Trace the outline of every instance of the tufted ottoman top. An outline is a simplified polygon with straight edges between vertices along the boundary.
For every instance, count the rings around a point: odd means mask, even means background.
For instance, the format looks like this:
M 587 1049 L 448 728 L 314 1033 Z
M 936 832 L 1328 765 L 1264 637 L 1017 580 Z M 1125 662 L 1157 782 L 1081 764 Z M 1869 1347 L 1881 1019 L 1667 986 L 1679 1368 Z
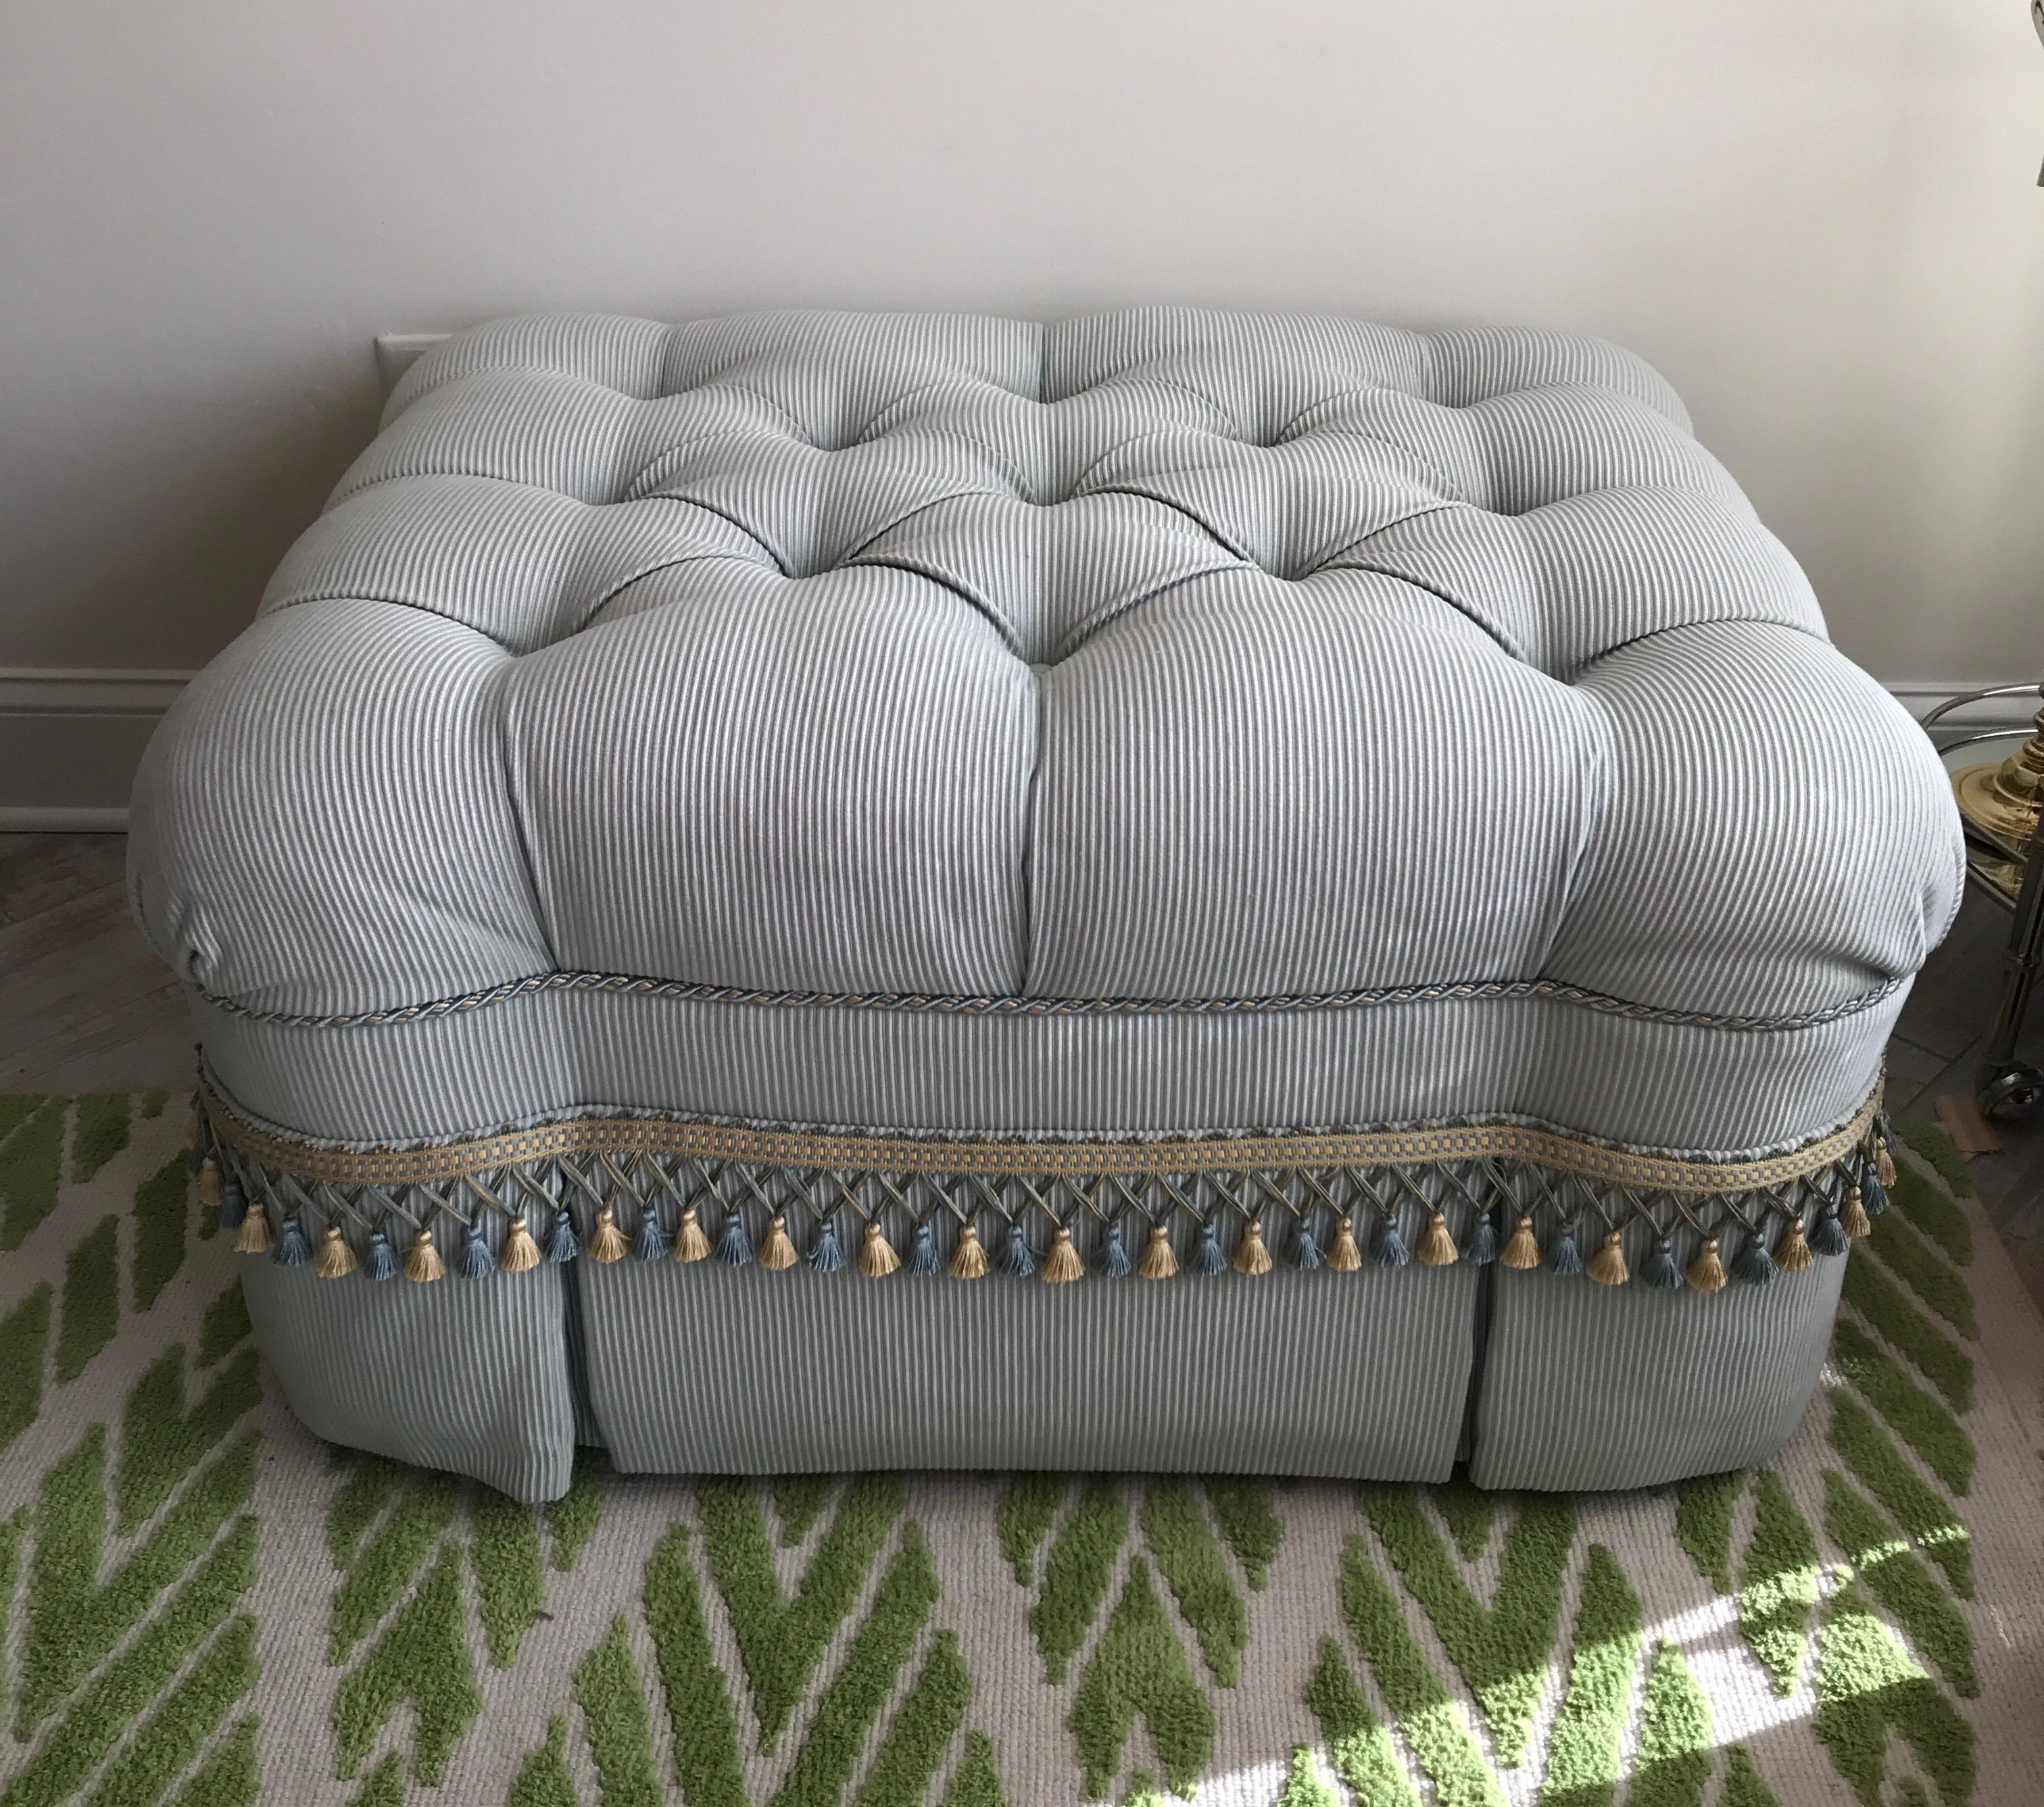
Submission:
M 1566 333 L 1147 309 L 1045 324 L 971 317 L 770 313 L 679 324 L 574 314 L 513 319 L 458 335 L 422 360 L 264 597 L 259 618 L 190 688 L 155 743 L 136 788 L 132 870 L 147 927 L 192 988 L 221 1079 L 259 1115 L 340 1140 L 451 1134 L 591 1106 L 924 1130 L 1151 1132 L 1518 1115 L 1649 1145 L 1723 1151 L 1792 1141 L 1846 1115 L 1866 1089 L 1904 988 L 1956 905 L 1959 841 L 1938 765 L 1896 705 L 1830 646 L 1809 587 L 1650 368 L 1623 351 Z

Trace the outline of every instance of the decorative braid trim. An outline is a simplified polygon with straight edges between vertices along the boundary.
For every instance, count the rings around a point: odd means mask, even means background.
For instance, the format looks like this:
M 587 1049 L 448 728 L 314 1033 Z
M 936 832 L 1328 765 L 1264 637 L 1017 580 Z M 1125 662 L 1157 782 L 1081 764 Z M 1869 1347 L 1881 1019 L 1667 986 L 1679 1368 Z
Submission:
M 578 1259 L 758 1265 L 864 1274 L 1039 1276 L 1045 1282 L 1224 1271 L 1256 1277 L 1283 1261 L 1303 1269 L 1489 1263 L 1712 1293 L 1732 1277 L 1756 1285 L 1843 1252 L 1882 1207 L 1892 1168 L 1877 1091 L 1842 1128 L 1779 1157 L 1730 1164 L 1677 1160 L 1517 1126 L 1473 1124 L 1419 1130 L 1087 1142 L 822 1135 L 664 1119 L 579 1118 L 526 1130 L 409 1150 L 336 1151 L 261 1131 L 204 1085 L 194 1103 L 194 1160 L 204 1198 L 244 1253 L 313 1265 L 323 1277 L 477 1278 Z
M 1600 1014 L 1666 1024 L 1740 1033 L 1800 1030 L 1827 1024 L 1869 1010 L 1892 996 L 1906 981 L 1899 977 L 1838 1003 L 1801 1014 L 1728 1015 L 1642 1004 L 1554 980 L 1456 981 L 1360 989 L 1336 993 L 1229 999 L 1097 999 L 775 991 L 582 971 L 555 971 L 534 974 L 466 994 L 359 1013 L 299 1014 L 263 1011 L 212 993 L 202 993 L 206 1003 L 227 1015 L 286 1027 L 328 1028 L 387 1026 L 469 1012 L 543 992 L 580 991 L 774 1008 L 830 1008 L 905 1013 L 1017 1017 L 1226 1015 L 1312 1012 L 1380 1005 L 1533 998 L 1567 1002 Z

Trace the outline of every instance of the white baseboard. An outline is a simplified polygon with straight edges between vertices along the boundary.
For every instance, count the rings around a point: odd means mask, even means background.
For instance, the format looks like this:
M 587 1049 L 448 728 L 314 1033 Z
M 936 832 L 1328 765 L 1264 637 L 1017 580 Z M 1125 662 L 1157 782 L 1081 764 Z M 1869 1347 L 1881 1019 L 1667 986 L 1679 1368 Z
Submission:
M 127 825 L 127 799 L 143 749 L 156 723 L 193 674 L 185 670 L 0 668 L 0 832 L 121 832 Z
M 98 808 L 79 806 L 0 806 L 0 833 L 125 833 L 128 826 L 128 808 Z
M 121 832 L 126 827 L 126 801 L 142 749 L 156 723 L 194 674 L 183 670 L 0 668 L 0 831 Z M 1967 710 L 1954 725 L 1979 731 L 2025 727 L 2037 711 L 2037 696 L 2033 692 L 1984 704 Z M 1947 697 L 1984 685 L 1905 680 L 1886 687 L 1918 719 Z

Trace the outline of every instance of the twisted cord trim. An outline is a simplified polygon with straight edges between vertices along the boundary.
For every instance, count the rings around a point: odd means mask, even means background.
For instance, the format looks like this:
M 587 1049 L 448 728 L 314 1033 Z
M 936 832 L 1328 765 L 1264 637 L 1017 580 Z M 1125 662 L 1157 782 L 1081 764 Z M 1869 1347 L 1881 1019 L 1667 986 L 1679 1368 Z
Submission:
M 1553 980 L 1460 981 L 1366 988 L 1334 993 L 1238 999 L 1089 999 L 768 990 L 589 972 L 540 973 L 461 995 L 360 1012 L 302 1014 L 260 1010 L 208 992 L 199 994 L 210 1007 L 245 1020 L 298 1029 L 390 1026 L 467 1013 L 542 992 L 577 991 L 771 1008 L 823 1008 L 993 1017 L 1196 1016 L 1301 1013 L 1381 1005 L 1532 998 L 1564 1001 L 1600 1014 L 1677 1026 L 1747 1033 L 1805 1030 L 1860 1014 L 1891 997 L 1907 981 L 1900 976 L 1842 1002 L 1811 1011 L 1784 1015 L 1729 1015 L 1643 1004 Z

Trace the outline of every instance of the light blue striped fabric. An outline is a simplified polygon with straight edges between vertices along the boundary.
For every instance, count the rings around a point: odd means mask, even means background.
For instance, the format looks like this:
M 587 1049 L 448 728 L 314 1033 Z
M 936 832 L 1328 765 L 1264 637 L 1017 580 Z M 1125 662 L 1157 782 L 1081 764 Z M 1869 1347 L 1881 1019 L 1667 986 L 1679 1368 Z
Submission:
M 1830 645 L 1810 588 L 1650 369 L 1581 335 L 1151 308 L 1048 324 L 951 315 L 760 314 L 673 325 L 584 314 L 523 317 L 457 335 L 424 359 L 266 593 L 259 619 L 190 686 L 153 741 L 133 796 L 130 883 L 146 931 L 191 990 L 213 1077 L 243 1111 L 282 1133 L 353 1146 L 459 1138 L 580 1111 L 639 1111 L 828 1129 L 1132 1137 L 1511 1118 L 1646 1149 L 1724 1159 L 1787 1149 L 1834 1127 L 1865 1098 L 1908 982 L 1957 907 L 1961 844 L 1942 769 L 1900 708 Z M 586 1276 L 590 1406 L 626 1462 L 790 1465 L 1001 1460 L 1280 1467 L 1431 1475 L 1453 1444 L 1481 1310 L 1472 1287 L 1409 1272 L 1351 1279 L 1345 1299 L 1463 1289 L 1397 1335 L 1399 1407 L 1337 1389 L 1252 1425 L 1253 1386 L 1199 1379 L 1202 1336 L 1235 1337 L 1278 1387 L 1337 1335 L 1315 1276 L 1158 1289 L 970 1287 L 865 1295 L 667 1268 Z M 1831 1299 L 1812 1285 L 1737 1302 L 1578 1284 L 1550 1309 L 1539 1276 L 1502 1279 L 1477 1471 L 1518 1485 L 1601 1484 L 1750 1457 L 1798 1408 Z M 578 1410 L 565 1379 L 478 1379 L 453 1424 L 409 1428 L 385 1355 L 331 1378 L 279 1292 L 257 1320 L 309 1419 L 336 1436 L 496 1476 L 491 1429 L 532 1414 L 501 1485 L 542 1494 L 558 1481 Z M 914 1350 L 913 1412 L 847 1415 L 827 1382 L 774 1440 L 675 1395 L 697 1337 L 685 1306 L 733 1348 L 773 1342 L 805 1370 Z M 1061 1422 L 1023 1414 L 1009 1452 L 934 1424 L 971 1391 L 955 1364 L 1051 1338 L 1040 1372 L 1112 1395 Z M 408 1328 L 321 1297 L 334 1348 L 390 1340 L 421 1361 L 523 1333 L 452 1315 Z M 1713 1374 L 1744 1408 L 1691 1422 L 1681 1387 Z M 1544 1443 L 1526 1424 L 1541 1402 L 1577 1414 L 1576 1441 Z M 1637 1383 L 1632 1407 L 1597 1420 L 1599 1390 Z M 569 1367 L 564 1322 L 532 1334 Z
M 620 1105 L 879 1127 L 1147 1130 L 1369 1123 L 1506 1111 L 1640 1143 L 1713 1153 L 1800 1138 L 1840 1115 L 1958 894 L 1959 841 L 1940 768 L 1899 708 L 1828 645 L 1809 589 L 1653 373 L 1627 353 L 1576 335 L 1155 309 L 1041 325 L 961 316 L 767 314 L 680 324 L 572 315 L 510 320 L 455 336 L 413 367 L 325 512 L 284 561 L 256 623 L 193 685 L 155 742 L 135 793 L 133 882 L 149 934 L 205 1002 L 209 1052 L 245 1105 L 287 1126 L 347 1140 L 459 1134 L 566 1107 Z M 951 1000 L 1293 1000 L 1430 985 L 1474 988 L 1449 1010 L 1385 1003 L 1189 1029 L 1083 1008 L 1051 1031 L 959 1027 Z M 855 1003 L 771 1016 L 751 1002 L 478 1003 L 458 1033 L 372 1019 L 554 974 L 928 1003 L 874 1026 Z M 1652 1013 L 1741 1023 L 1716 1057 Z M 1642 1012 L 1637 1034 L 1566 1000 L 1563 989 Z M 1535 1009 L 1496 989 L 1545 979 L 1559 989 Z M 371 1018 L 332 1034 L 266 1018 Z

